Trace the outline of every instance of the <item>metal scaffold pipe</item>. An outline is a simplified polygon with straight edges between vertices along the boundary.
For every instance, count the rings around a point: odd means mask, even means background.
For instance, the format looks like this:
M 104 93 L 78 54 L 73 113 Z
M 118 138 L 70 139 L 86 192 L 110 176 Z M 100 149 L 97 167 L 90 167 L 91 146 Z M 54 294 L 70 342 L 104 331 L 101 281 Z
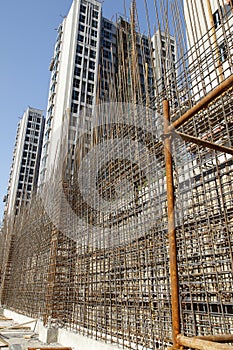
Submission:
M 167 204 L 168 226 L 169 251 L 170 265 L 171 300 L 172 312 L 172 328 L 174 349 L 179 349 L 179 344 L 177 340 L 177 337 L 180 332 L 180 322 L 179 299 L 179 288 L 178 277 L 177 254 L 176 234 L 175 227 L 174 204 L 175 200 L 174 195 L 173 172 L 172 161 L 172 151 L 171 140 L 168 133 L 168 129 L 170 120 L 169 108 L 169 104 L 168 100 L 163 100 L 164 126 L 164 133 L 166 137 L 164 143 L 164 147 L 166 166 L 166 172 L 167 194 Z
M 208 104 L 218 97 L 222 95 L 225 91 L 231 88 L 233 84 L 233 75 L 231 75 L 231 76 L 222 82 L 222 83 L 209 93 L 203 98 L 195 105 L 186 112 L 168 127 L 168 131 L 172 131 L 173 129 L 177 128 L 182 125 L 189 120 L 196 114 L 206 107 L 208 106 Z

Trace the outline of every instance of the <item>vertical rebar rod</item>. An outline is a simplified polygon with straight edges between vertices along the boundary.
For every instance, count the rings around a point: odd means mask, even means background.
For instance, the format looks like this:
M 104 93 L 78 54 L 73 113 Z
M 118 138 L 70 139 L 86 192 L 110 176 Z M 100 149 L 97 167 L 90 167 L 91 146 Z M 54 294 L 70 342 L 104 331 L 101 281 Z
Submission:
M 174 203 L 174 189 L 173 176 L 172 159 L 171 140 L 169 136 L 168 129 L 170 122 L 169 104 L 168 100 L 163 100 L 164 126 L 164 135 L 165 133 L 164 149 L 166 165 L 166 173 L 167 195 L 167 204 L 168 226 L 169 251 L 170 271 L 171 304 L 172 308 L 172 327 L 173 343 L 174 349 L 180 349 L 177 337 L 180 333 L 180 321 L 179 298 L 178 271 L 177 258 L 177 252 L 176 235 L 175 226 Z

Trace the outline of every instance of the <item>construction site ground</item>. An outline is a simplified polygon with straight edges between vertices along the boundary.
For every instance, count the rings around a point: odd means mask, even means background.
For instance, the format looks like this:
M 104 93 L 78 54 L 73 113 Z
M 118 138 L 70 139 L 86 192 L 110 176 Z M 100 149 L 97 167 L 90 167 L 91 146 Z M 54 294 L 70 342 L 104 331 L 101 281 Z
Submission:
M 56 343 L 52 343 L 48 344 L 40 341 L 38 335 L 29 326 L 17 324 L 13 319 L 5 317 L 2 310 L 0 308 L 0 350 L 8 350 L 6 349 L 15 350 L 27 350 L 27 349 L 31 350 L 36 349 L 38 350 L 42 348 L 44 349 L 50 349 L 54 350 L 58 348 L 61 350 L 67 350 L 70 348 L 65 348 L 60 344 Z

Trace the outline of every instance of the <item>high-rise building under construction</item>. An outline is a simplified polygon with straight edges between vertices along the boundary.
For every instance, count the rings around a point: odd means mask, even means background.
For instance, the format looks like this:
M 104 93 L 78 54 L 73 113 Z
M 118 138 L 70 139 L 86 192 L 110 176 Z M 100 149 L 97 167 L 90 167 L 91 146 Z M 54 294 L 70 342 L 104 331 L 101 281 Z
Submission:
M 10 173 L 7 195 L 5 197 L 5 208 L 4 215 L 5 219 L 12 216 L 17 215 L 21 207 L 22 206 L 29 203 L 33 192 L 36 191 L 37 186 L 43 136 L 44 128 L 44 120 L 43 111 L 29 106 L 18 123 L 16 139 L 14 148 L 13 157 Z
M 100 102 L 107 102 L 115 100 L 128 101 L 133 94 L 133 90 L 137 91 L 138 102 L 140 96 L 145 98 L 145 93 L 149 88 L 151 97 L 156 93 L 153 87 L 154 79 L 153 70 L 158 78 L 162 78 L 162 67 L 167 67 L 169 62 L 175 62 L 176 53 L 175 39 L 171 37 L 171 53 L 160 46 L 165 43 L 165 34 L 157 32 L 151 39 L 147 36 L 139 33 L 135 23 L 133 23 L 135 32 L 132 36 L 132 24 L 120 16 L 113 22 L 102 16 L 102 3 L 95 0 L 74 0 L 68 14 L 59 26 L 53 57 L 50 65 L 51 75 L 46 122 L 39 181 L 40 185 L 49 180 L 56 167 L 56 161 L 59 157 L 61 144 L 65 134 L 68 139 L 68 147 L 72 147 L 76 141 L 77 130 L 80 126 L 80 115 L 86 113 L 85 118 L 87 124 L 91 124 L 93 107 Z M 133 66 L 137 70 L 140 78 L 137 86 L 132 75 Z M 132 55 L 133 43 L 135 38 L 136 55 Z M 116 88 L 123 93 L 118 93 L 113 92 Z M 123 83 L 122 76 L 125 80 Z

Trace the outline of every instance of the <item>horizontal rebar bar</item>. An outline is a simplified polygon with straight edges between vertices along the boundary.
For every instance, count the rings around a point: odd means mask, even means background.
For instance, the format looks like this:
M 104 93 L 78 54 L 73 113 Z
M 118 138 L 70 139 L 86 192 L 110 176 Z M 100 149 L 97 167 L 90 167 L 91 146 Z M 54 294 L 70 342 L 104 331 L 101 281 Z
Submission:
M 233 148 L 230 148 L 225 146 L 219 145 L 215 143 L 208 141 L 183 133 L 175 131 L 175 134 L 179 135 L 182 138 L 187 141 L 189 141 L 201 146 L 209 148 L 220 152 L 224 152 L 224 153 L 233 155 Z
M 168 127 L 168 132 L 173 130 L 177 128 L 182 125 L 189 120 L 195 115 L 205 108 L 218 97 L 220 96 L 227 90 L 233 86 L 233 75 L 229 77 L 221 83 L 204 97 L 195 105 L 191 108 L 175 121 Z

